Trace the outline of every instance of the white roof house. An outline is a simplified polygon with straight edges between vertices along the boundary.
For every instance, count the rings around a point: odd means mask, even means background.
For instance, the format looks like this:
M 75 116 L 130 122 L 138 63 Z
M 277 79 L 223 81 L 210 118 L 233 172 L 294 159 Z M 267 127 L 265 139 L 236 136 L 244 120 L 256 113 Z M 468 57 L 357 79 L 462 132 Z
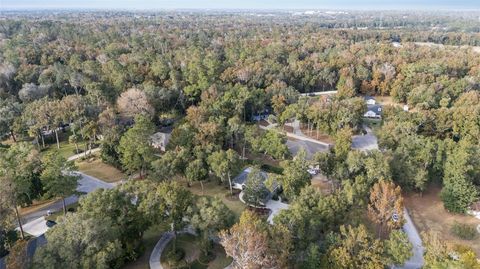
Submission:
M 376 103 L 376 101 L 373 97 L 369 96 L 365 96 L 364 99 L 367 105 L 375 105 Z
M 171 133 L 167 132 L 157 132 L 150 137 L 152 146 L 157 149 L 159 149 L 163 151 L 165 151 L 171 135 Z

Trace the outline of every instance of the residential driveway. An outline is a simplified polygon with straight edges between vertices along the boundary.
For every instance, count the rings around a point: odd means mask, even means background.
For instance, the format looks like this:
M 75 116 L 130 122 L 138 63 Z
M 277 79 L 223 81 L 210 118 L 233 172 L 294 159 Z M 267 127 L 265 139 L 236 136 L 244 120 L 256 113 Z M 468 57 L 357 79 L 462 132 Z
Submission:
M 85 152 L 71 156 L 66 159 L 69 161 L 73 161 L 80 158 L 84 157 L 88 154 L 92 154 L 96 152 L 100 151 L 100 148 L 93 148 L 95 149 L 88 150 Z
M 352 148 L 354 149 L 366 151 L 378 149 L 378 142 L 376 137 L 371 129 L 365 126 L 365 130 L 367 131 L 367 134 L 363 135 L 356 135 L 352 137 Z
M 273 218 L 278 214 L 279 214 L 281 210 L 288 209 L 289 205 L 281 202 L 280 201 L 270 200 L 266 203 L 266 208 L 270 209 L 271 211 L 271 212 L 267 220 L 270 224 L 273 224 Z
M 313 157 L 316 152 L 327 152 L 328 150 L 328 146 L 303 140 L 300 140 L 292 138 L 288 138 L 286 144 L 288 148 L 292 155 L 296 155 L 297 154 L 299 150 L 303 148 L 306 152 L 307 154 L 307 158 L 310 159 Z
M 109 189 L 113 188 L 117 184 L 107 183 L 95 178 L 84 174 L 80 172 L 75 172 L 81 175 L 81 179 L 79 180 L 79 184 L 76 190 L 82 193 L 89 193 L 95 190 L 100 189 Z M 61 200 L 58 201 L 47 206 L 37 211 L 22 216 L 22 222 L 26 224 L 32 221 L 36 220 L 41 217 L 46 216 L 48 211 L 54 212 L 63 210 L 63 205 Z M 66 198 L 64 202 L 68 205 L 78 202 L 79 198 L 76 194 Z
M 48 229 L 47 225 L 46 227 L 46 222 L 45 217 L 42 216 L 23 225 L 23 231 L 33 236 L 38 237 L 44 234 Z
M 409 240 L 413 246 L 413 256 L 406 262 L 404 266 L 396 267 L 392 268 L 399 269 L 418 269 L 423 267 L 424 261 L 423 257 L 424 249 L 422 245 L 422 241 L 420 236 L 414 224 L 409 215 L 408 211 L 404 208 L 404 216 L 406 221 L 403 227 L 404 232 L 407 234 Z

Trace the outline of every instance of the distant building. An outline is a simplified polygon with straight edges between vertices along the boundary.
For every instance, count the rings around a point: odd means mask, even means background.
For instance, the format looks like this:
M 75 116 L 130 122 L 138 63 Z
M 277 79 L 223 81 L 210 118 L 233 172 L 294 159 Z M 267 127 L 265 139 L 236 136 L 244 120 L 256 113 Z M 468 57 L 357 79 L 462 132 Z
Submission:
M 381 118 L 382 112 L 382 106 L 380 105 L 367 105 L 367 110 L 365 114 L 364 115 L 365 118 Z
M 168 143 L 171 136 L 171 129 L 167 129 L 169 130 L 163 130 L 154 134 L 150 137 L 152 146 L 156 149 L 160 149 L 162 151 L 166 151 L 166 147 Z
M 373 97 L 369 96 L 365 96 L 364 99 L 366 104 L 369 105 L 374 105 L 376 104 L 376 100 Z
M 266 108 L 268 109 L 263 110 L 263 111 L 252 116 L 252 120 L 257 122 L 263 120 L 267 120 L 270 115 L 271 114 L 270 109 Z

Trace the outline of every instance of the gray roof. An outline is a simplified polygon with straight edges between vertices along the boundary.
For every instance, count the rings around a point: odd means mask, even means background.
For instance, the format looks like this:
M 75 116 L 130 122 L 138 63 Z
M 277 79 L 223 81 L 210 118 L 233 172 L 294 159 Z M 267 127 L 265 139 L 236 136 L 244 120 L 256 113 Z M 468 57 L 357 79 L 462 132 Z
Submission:
M 233 179 L 233 182 L 237 184 L 246 184 L 246 179 L 247 181 L 248 176 L 252 170 L 252 169 L 253 168 L 249 167 L 244 170 L 238 175 Z M 262 171 L 260 171 L 260 173 L 264 179 L 264 181 L 268 178 L 268 174 L 266 172 Z
M 375 100 L 375 98 L 371 96 L 364 96 L 364 100 Z
M 382 114 L 382 110 L 383 110 L 381 105 L 367 105 L 367 112 L 370 111 L 374 112 L 375 114 L 380 115 Z

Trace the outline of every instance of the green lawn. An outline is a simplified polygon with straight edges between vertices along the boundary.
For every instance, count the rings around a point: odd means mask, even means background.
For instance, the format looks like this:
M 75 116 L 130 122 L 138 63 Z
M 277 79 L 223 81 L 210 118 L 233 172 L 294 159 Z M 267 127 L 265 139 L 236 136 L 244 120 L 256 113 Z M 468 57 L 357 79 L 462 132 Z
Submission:
M 213 248 L 214 258 L 211 262 L 207 263 L 202 262 L 200 257 L 202 256 L 199 239 L 193 235 L 187 234 L 182 234 L 177 236 L 177 242 L 176 240 L 177 248 L 185 250 L 185 256 L 183 265 L 187 265 L 187 268 L 204 269 L 222 269 L 229 265 L 232 260 L 226 256 L 225 252 L 221 246 L 217 245 Z M 172 250 L 173 244 L 172 240 L 167 246 L 162 254 L 161 258 L 163 267 L 167 269 L 173 269 L 177 267 L 171 267 L 165 262 L 165 258 L 166 254 Z M 185 261 L 188 260 L 188 263 Z
M 68 141 L 69 136 L 72 134 L 70 131 L 68 131 L 64 133 L 60 132 L 59 133 L 60 148 L 58 150 L 55 137 L 50 137 L 46 138 L 45 143 L 46 148 L 42 150 L 42 154 L 45 154 L 49 152 L 56 151 L 62 156 L 65 158 L 67 158 L 71 156 L 76 154 L 76 148 L 74 144 L 70 144 Z M 78 144 L 79 150 L 81 151 L 85 149 L 85 145 L 83 141 L 80 141 Z
M 217 197 L 221 199 L 226 205 L 228 207 L 232 210 L 237 218 L 238 219 L 243 211 L 248 207 L 244 204 L 238 199 L 238 195 L 231 197 L 229 194 L 229 188 L 224 185 L 219 185 L 217 180 L 211 180 L 203 183 L 204 187 L 204 192 L 202 195 L 202 189 L 200 183 L 196 182 L 192 183 L 191 187 L 187 187 L 186 181 L 181 183 L 189 190 L 193 193 L 200 196 L 205 195 L 203 196 Z
M 76 164 L 79 170 L 80 171 L 86 174 L 110 183 L 119 181 L 128 178 L 123 172 L 116 168 L 110 165 L 103 162 L 99 158 L 97 154 L 93 154 L 91 158 L 84 160 L 76 160 Z

